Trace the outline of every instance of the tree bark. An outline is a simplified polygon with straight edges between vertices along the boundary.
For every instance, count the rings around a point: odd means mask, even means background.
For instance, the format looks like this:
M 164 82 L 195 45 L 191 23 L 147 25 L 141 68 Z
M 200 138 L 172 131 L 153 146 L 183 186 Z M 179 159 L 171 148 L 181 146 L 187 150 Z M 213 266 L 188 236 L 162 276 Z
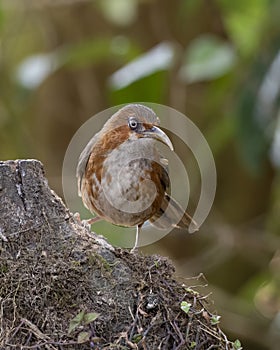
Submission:
M 36 160 L 18 160 L 16 161 L 0 162 L 0 334 L 0 349 L 195 349 L 235 349 L 234 344 L 228 340 L 217 324 L 217 318 L 206 309 L 207 300 L 196 292 L 175 281 L 173 264 L 165 258 L 158 256 L 144 256 L 112 247 L 106 240 L 90 231 L 70 213 L 61 200 L 48 186 L 42 164 Z

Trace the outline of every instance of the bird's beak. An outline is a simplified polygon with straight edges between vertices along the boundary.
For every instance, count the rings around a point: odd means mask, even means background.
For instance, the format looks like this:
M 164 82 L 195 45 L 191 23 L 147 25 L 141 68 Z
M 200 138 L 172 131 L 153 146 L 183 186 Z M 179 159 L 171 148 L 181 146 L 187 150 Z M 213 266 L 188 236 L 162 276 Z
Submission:
M 143 132 L 143 137 L 148 137 L 156 139 L 161 142 L 168 146 L 173 152 L 174 148 L 171 141 L 167 135 L 159 128 L 155 126 L 153 126 L 153 127 L 144 131 Z

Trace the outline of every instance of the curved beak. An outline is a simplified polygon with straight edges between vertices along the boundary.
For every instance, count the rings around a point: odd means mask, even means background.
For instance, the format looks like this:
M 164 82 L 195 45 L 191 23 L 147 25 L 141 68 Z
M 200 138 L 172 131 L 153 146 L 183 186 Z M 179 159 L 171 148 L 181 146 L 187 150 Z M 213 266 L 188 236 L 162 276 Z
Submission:
M 156 139 L 161 142 L 168 146 L 173 152 L 174 148 L 171 141 L 167 135 L 158 127 L 157 126 L 153 126 L 153 127 L 144 131 L 143 132 L 143 137 L 148 137 Z

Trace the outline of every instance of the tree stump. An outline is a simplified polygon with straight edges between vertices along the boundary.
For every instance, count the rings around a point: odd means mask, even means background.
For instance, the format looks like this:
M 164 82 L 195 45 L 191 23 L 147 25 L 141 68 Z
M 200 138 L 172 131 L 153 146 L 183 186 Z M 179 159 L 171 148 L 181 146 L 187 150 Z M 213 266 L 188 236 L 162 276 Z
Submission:
M 207 298 L 177 282 L 174 275 L 174 267 L 168 259 L 158 256 L 144 256 L 113 247 L 103 238 L 95 234 L 82 225 L 64 205 L 62 200 L 49 188 L 42 165 L 38 160 L 14 160 L 0 163 L 0 349 L 176 349 L 237 349 L 236 345 L 228 341 L 226 336 L 219 328 L 216 317 L 207 310 Z

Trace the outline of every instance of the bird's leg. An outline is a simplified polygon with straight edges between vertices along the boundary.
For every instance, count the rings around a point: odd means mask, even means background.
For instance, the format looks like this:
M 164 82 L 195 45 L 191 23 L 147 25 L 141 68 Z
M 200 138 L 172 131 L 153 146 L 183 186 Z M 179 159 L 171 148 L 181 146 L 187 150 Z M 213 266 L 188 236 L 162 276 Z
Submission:
M 83 226 L 88 228 L 89 230 L 90 228 L 90 226 L 96 222 L 97 222 L 102 219 L 98 216 L 91 218 L 92 219 L 81 220 L 80 213 L 77 213 L 77 211 L 74 215 L 75 219 L 80 222 Z
M 136 233 L 134 246 L 130 252 L 131 253 L 135 252 L 138 248 L 137 246 L 138 246 L 139 235 L 141 228 L 142 225 L 137 225 L 136 228 Z
M 98 216 L 97 216 L 95 217 L 94 217 L 90 219 L 84 220 L 90 225 L 91 225 L 99 221 L 100 220 L 102 219 Z

